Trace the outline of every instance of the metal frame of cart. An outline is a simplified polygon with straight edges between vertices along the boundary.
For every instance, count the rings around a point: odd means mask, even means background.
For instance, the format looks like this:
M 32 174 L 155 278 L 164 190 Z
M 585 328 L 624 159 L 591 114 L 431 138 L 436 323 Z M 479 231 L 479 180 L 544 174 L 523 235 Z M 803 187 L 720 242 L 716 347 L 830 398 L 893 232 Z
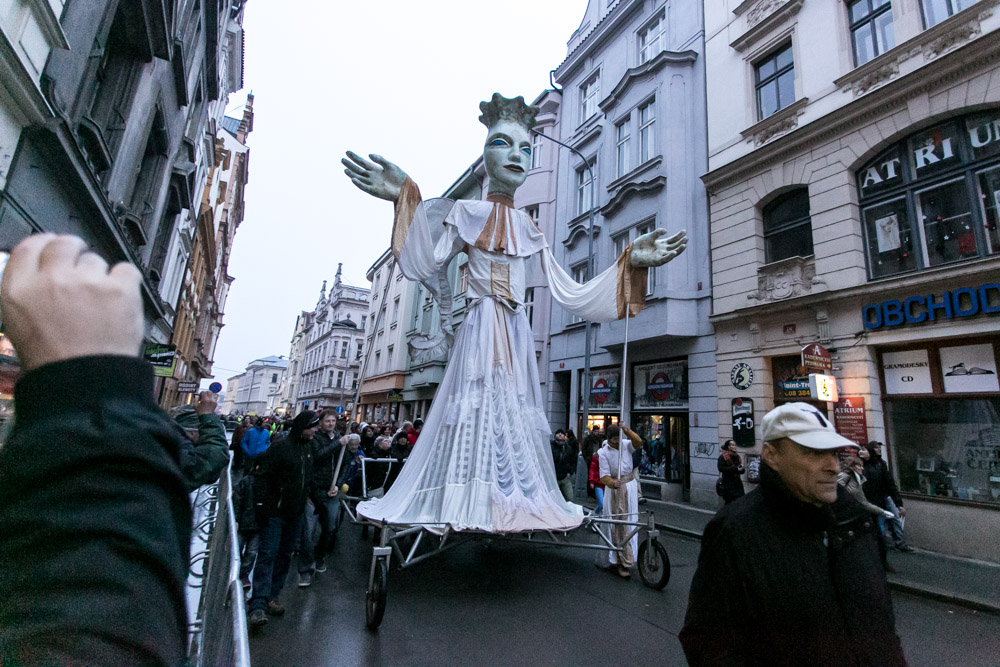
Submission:
M 383 619 L 387 601 L 388 570 L 394 555 L 401 569 L 410 567 L 460 545 L 482 539 L 490 539 L 531 544 L 539 546 L 576 548 L 622 553 L 626 544 L 642 529 L 646 528 L 646 537 L 639 545 L 636 562 L 640 578 L 645 585 L 661 591 L 669 581 L 671 571 L 668 554 L 659 537 L 652 512 L 641 512 L 639 520 L 629 521 L 626 514 L 610 515 L 586 514 L 580 526 L 569 531 L 544 530 L 510 533 L 492 533 L 480 531 L 455 531 L 445 524 L 388 524 L 357 516 L 356 506 L 358 502 L 368 499 L 365 469 L 362 465 L 362 497 L 341 495 L 341 507 L 352 523 L 362 526 L 365 536 L 370 525 L 377 530 L 378 544 L 374 546 L 365 599 L 366 625 L 369 630 L 377 630 Z M 619 543 L 609 537 L 611 525 L 624 525 L 632 528 Z M 579 530 L 599 536 L 597 543 L 582 541 Z M 399 459 L 365 459 L 365 463 L 394 464 Z M 608 533 L 602 532 L 601 527 L 608 527 Z

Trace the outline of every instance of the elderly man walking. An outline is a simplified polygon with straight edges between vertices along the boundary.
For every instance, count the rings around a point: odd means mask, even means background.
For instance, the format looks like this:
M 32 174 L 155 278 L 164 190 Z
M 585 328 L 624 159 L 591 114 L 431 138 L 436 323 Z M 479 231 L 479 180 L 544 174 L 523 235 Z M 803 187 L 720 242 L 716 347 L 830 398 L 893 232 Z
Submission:
M 764 416 L 760 488 L 723 508 L 706 528 L 680 640 L 691 665 L 905 665 L 884 570 L 880 563 L 874 520 L 836 483 L 839 471 L 838 450 L 857 445 L 839 435 L 823 413 L 806 403 L 787 403 Z

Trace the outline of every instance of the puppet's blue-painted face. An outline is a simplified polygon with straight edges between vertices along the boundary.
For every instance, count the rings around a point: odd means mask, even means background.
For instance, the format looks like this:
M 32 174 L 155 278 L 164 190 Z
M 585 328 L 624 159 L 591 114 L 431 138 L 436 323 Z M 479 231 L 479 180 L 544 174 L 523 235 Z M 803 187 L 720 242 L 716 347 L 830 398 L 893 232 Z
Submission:
M 524 182 L 531 161 L 531 142 L 528 130 L 522 124 L 503 119 L 489 128 L 486 144 L 484 148 L 484 163 L 490 179 L 489 191 L 513 195 L 514 191 Z

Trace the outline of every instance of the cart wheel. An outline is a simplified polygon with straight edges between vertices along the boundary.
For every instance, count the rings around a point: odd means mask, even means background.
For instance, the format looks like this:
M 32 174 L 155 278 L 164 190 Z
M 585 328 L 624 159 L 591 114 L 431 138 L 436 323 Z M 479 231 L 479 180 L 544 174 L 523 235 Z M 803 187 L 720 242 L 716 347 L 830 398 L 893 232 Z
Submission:
M 670 562 L 666 549 L 658 540 L 646 539 L 639 545 L 637 562 L 639 574 L 642 581 L 646 586 L 661 591 L 668 583 L 671 572 Z
M 382 621 L 385 609 L 387 596 L 387 567 L 384 559 L 380 558 L 376 561 L 372 586 L 366 593 L 365 605 L 366 615 L 366 625 L 369 630 L 376 631 L 379 627 Z

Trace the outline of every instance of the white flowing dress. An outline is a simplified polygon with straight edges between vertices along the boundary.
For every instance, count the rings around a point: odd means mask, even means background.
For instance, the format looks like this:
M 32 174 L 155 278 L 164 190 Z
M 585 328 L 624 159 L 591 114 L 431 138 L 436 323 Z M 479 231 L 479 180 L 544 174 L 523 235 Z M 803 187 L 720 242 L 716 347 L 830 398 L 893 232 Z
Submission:
M 469 275 L 466 297 L 471 301 L 465 319 L 455 337 L 445 372 L 429 411 L 419 439 L 395 483 L 383 497 L 358 504 L 358 514 L 379 523 L 424 525 L 435 531 L 453 530 L 501 533 L 544 529 L 561 530 L 576 528 L 583 520 L 582 507 L 565 501 L 557 485 L 549 443 L 550 430 L 542 402 L 532 330 L 524 310 L 525 266 L 527 259 L 538 253 L 554 299 L 575 314 L 596 321 L 614 320 L 630 304 L 633 315 L 641 308 L 643 289 L 631 289 L 631 284 L 644 286 L 646 276 L 627 270 L 630 248 L 620 262 L 584 285 L 577 284 L 555 261 L 545 239 L 527 214 L 493 198 L 487 201 L 419 200 L 419 191 L 408 179 L 396 208 L 392 250 L 404 277 L 423 283 L 441 302 L 442 330 L 450 337 L 451 295 L 446 273 L 449 262 L 459 251 L 468 253 Z

